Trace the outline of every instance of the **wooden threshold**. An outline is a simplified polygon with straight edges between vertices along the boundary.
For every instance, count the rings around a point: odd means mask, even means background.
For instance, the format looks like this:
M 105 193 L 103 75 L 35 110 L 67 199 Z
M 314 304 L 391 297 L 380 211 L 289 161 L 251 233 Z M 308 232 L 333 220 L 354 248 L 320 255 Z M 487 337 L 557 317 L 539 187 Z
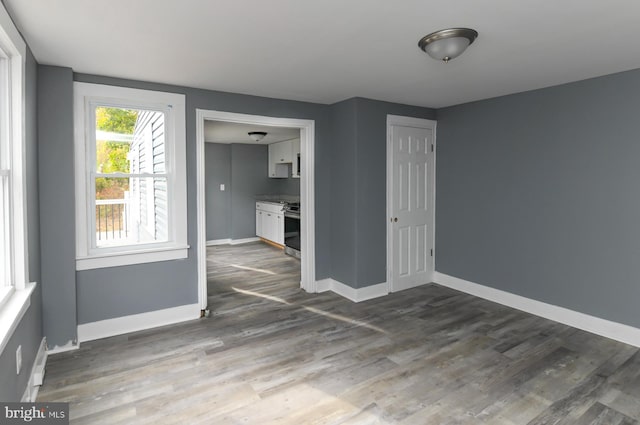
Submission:
M 260 237 L 260 240 L 265 243 L 277 248 L 284 250 L 284 245 L 279 244 L 270 240 L 265 239 Z

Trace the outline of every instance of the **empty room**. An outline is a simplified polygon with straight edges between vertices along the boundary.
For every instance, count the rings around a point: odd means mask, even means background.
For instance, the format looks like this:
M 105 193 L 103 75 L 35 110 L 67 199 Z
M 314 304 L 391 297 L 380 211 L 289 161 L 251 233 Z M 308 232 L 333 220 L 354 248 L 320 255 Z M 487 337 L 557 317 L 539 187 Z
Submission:
M 640 416 L 640 140 L 635 124 L 640 113 L 640 43 L 634 42 L 640 19 L 640 3 L 631 0 L 546 2 L 497 0 L 446 3 L 431 1 L 164 1 L 0 0 L 0 423 L 113 424 L 532 424 L 639 424 Z

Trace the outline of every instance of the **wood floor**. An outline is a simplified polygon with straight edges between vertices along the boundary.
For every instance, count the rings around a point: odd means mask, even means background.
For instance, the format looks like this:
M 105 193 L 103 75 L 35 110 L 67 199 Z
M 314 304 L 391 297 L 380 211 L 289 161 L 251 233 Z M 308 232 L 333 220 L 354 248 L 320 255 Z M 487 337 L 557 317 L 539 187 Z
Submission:
M 210 318 L 83 344 L 79 350 L 50 356 L 39 401 L 70 401 L 72 424 L 511 424 L 636 424 L 640 416 L 640 354 L 638 349 L 445 288 L 431 284 L 356 305 L 332 293 L 309 295 L 299 289 L 299 262 L 260 242 L 239 246 L 209 247 Z

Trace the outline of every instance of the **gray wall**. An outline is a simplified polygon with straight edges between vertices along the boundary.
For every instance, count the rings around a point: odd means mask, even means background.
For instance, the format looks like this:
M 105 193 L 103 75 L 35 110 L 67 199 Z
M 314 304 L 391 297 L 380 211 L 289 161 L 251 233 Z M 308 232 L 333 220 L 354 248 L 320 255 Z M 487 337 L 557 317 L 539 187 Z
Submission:
M 300 180 L 291 178 L 276 179 L 268 177 L 268 145 L 206 143 L 205 147 L 206 177 L 205 175 L 207 240 L 226 239 L 241 239 L 255 237 L 255 201 L 257 195 L 300 195 Z M 225 191 L 220 191 L 219 187 L 222 182 L 226 184 Z
M 55 306 L 57 296 L 45 297 L 45 310 L 58 313 L 47 318 L 48 328 L 47 335 L 52 334 L 56 340 L 64 344 L 69 335 L 75 335 L 76 327 L 68 317 L 77 314 L 77 323 L 81 324 L 197 302 L 196 255 L 196 185 L 195 108 L 219 110 L 269 116 L 316 120 L 316 256 L 316 271 L 318 279 L 329 277 L 331 272 L 329 225 L 329 187 L 330 175 L 328 163 L 330 155 L 326 146 L 330 130 L 327 105 L 273 99 L 127 80 L 81 74 L 74 74 L 73 78 L 78 81 L 180 93 L 186 94 L 187 150 L 187 192 L 189 257 L 184 260 L 76 272 L 77 301 L 76 308 L 72 307 L 74 295 L 69 293 L 62 304 L 67 308 L 65 312 Z M 61 128 L 60 133 L 68 133 L 68 140 L 61 137 L 47 137 L 52 149 L 58 148 L 63 151 L 56 167 L 73 171 L 73 156 L 67 153 L 67 143 L 72 140 L 73 126 L 65 118 L 62 123 L 48 119 L 39 129 L 42 134 L 47 135 Z M 65 202 L 59 204 L 55 211 L 56 226 L 62 229 L 74 229 L 74 204 Z M 42 91 L 55 93 L 65 100 L 72 95 L 72 87 L 66 79 L 42 79 Z M 56 114 L 66 117 L 72 115 L 72 105 L 65 101 L 55 103 Z M 42 253 L 61 249 L 59 244 L 48 237 L 42 244 Z M 49 285 L 51 290 L 67 293 L 69 282 L 57 281 Z M 40 170 L 43 180 L 60 174 L 43 166 Z M 73 193 L 72 184 L 63 190 L 59 184 L 51 194 Z M 73 267 L 74 262 L 67 259 L 61 268 Z M 57 73 L 66 75 L 68 69 L 60 68 Z M 49 68 L 46 74 L 52 74 L 54 70 Z
M 64 346 L 77 340 L 75 250 L 75 205 L 74 182 L 73 109 L 72 72 L 70 68 L 38 66 L 38 128 L 39 170 L 39 200 L 42 213 L 40 217 L 41 241 L 42 245 L 41 258 L 43 302 L 43 326 L 49 347 Z
M 350 287 L 359 288 L 386 282 L 386 122 L 388 114 L 433 119 L 437 113 L 432 109 L 359 98 L 353 98 L 330 106 L 333 130 L 331 171 L 332 175 L 331 227 L 332 249 L 332 277 Z
M 429 119 L 435 119 L 436 111 L 432 109 L 357 98 L 357 131 L 356 174 L 357 187 L 356 194 L 357 213 L 356 228 L 356 242 L 357 288 L 386 282 L 386 158 L 387 133 L 386 124 L 387 114 Z
M 205 143 L 205 167 L 206 171 L 205 181 L 206 203 L 206 226 L 207 240 L 228 239 L 231 237 L 231 144 Z M 220 191 L 220 184 L 225 184 L 225 191 Z
M 231 205 L 232 216 L 231 223 L 231 239 L 242 239 L 256 236 L 255 221 L 255 199 L 257 194 L 271 194 L 273 179 L 268 177 L 268 147 L 264 145 L 231 144 L 231 180 L 232 184 Z
M 357 135 L 356 128 L 356 99 L 350 99 L 331 105 L 331 121 L 332 127 L 331 150 L 331 198 L 330 202 L 331 226 L 331 252 L 332 278 L 348 285 L 356 287 L 357 282 L 355 258 L 356 252 L 356 182 L 355 176 Z
M 19 401 L 25 391 L 31 370 L 40 344 L 43 337 L 42 322 L 42 291 L 40 267 L 40 240 L 39 217 L 38 182 L 37 116 L 37 63 L 29 50 L 26 59 L 26 107 L 25 111 L 26 163 L 26 180 L 27 214 L 29 257 L 29 277 L 32 282 L 39 282 L 31 296 L 30 305 L 4 349 L 0 355 L 0 401 Z M 22 348 L 23 364 L 20 375 L 16 375 L 15 353 L 19 344 Z
M 300 178 L 295 178 L 290 177 L 286 178 L 271 178 L 271 190 L 272 194 L 277 195 L 281 195 L 300 196 Z
M 638 304 L 640 297 L 640 227 L 638 223 L 640 215 L 640 147 L 637 122 L 640 109 L 640 69 L 569 84 L 442 109 L 438 111 L 436 269 L 440 272 L 548 303 L 638 327 L 640 323 Z
M 101 320 L 190 304 L 197 303 L 197 283 L 194 276 L 190 281 L 181 276 L 193 276 L 195 271 L 189 259 L 179 260 L 97 269 L 77 272 L 77 308 L 78 324 L 88 323 Z M 45 304 L 49 301 L 45 299 Z

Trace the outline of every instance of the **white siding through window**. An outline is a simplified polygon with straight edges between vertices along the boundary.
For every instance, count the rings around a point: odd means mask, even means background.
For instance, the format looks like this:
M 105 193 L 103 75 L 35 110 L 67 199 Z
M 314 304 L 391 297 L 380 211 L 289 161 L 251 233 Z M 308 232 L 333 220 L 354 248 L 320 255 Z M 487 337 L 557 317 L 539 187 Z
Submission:
M 165 162 L 165 129 L 164 114 L 161 112 L 144 110 L 140 112 L 134 129 L 134 140 L 131 150 L 131 174 L 138 174 L 144 173 L 151 174 L 157 174 L 161 177 L 165 176 L 166 169 Z M 141 223 L 149 234 L 153 236 L 155 240 L 168 240 L 168 212 L 167 185 L 166 178 L 144 178 L 139 180 L 139 186 L 132 185 L 132 191 L 136 196 L 136 201 L 140 210 Z

